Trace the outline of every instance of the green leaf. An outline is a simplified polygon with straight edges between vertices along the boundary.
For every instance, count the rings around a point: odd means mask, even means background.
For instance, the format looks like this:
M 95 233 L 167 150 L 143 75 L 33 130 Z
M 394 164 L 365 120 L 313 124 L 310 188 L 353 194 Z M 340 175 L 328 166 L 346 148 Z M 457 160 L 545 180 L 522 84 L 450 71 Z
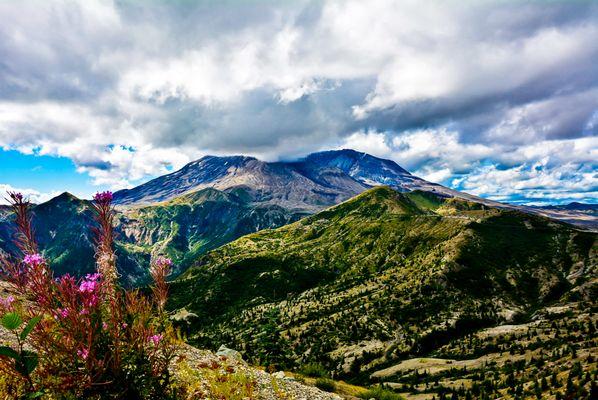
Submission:
M 28 322 L 26 326 L 23 330 L 20 335 L 20 340 L 25 340 L 26 338 L 31 332 L 34 328 L 41 320 L 41 316 L 35 316 Z
M 12 348 L 5 346 L 0 346 L 0 356 L 5 356 L 13 358 L 13 359 L 18 360 L 20 357 L 19 353 L 12 349 Z
M 44 393 L 43 391 L 38 391 L 36 392 L 35 392 L 27 394 L 27 399 L 36 399 L 41 397 L 45 394 Z
M 35 353 L 30 351 L 24 350 L 21 354 L 20 358 L 15 364 L 15 368 L 18 372 L 24 376 L 30 375 L 37 366 L 39 361 L 38 355 Z
M 9 330 L 14 330 L 18 328 L 22 323 L 22 319 L 19 314 L 18 314 L 14 312 L 10 312 L 12 313 L 8 313 L 3 316 L 1 322 L 3 327 Z

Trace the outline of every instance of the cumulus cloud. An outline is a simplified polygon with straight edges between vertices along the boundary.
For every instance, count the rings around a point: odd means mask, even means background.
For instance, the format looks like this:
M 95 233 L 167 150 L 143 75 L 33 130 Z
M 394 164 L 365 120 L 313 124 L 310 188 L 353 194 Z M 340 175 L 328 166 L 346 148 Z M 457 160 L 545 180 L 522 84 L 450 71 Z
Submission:
M 594 201 L 598 196 L 598 177 L 595 171 L 590 168 L 584 168 L 580 170 L 579 166 L 572 164 L 567 164 L 548 169 L 546 165 L 549 159 L 545 159 L 538 162 L 505 169 L 492 165 L 475 170 L 462 178 L 455 179 L 453 186 L 470 193 L 500 201 L 507 201 L 515 203 L 551 203 L 561 200 Z
M 442 128 L 438 130 L 427 129 L 407 132 L 398 137 L 382 132 L 357 132 L 349 136 L 341 147 L 350 147 L 379 156 L 395 160 L 422 178 L 490 199 L 519 203 L 546 203 L 570 200 L 595 202 L 598 195 L 598 173 L 596 161 L 598 157 L 598 137 L 540 141 L 519 147 L 508 143 L 486 145 L 461 142 L 457 132 Z
M 0 205 L 5 205 L 10 204 L 5 196 L 8 192 L 17 192 L 23 194 L 30 202 L 38 204 L 46 201 L 60 194 L 56 191 L 49 193 L 43 193 L 31 188 L 17 188 L 7 184 L 0 184 L 0 193 L 2 193 L 2 196 L 0 196 Z
M 120 188 L 173 169 L 205 154 L 248 153 L 271 160 L 292 158 L 323 148 L 352 147 L 393 159 L 422 177 L 493 197 L 509 179 L 528 182 L 517 193 L 536 195 L 529 168 L 547 159 L 542 174 L 570 179 L 566 194 L 591 193 L 595 156 L 598 121 L 598 40 L 598 5 L 591 2 L 490 2 L 468 3 L 408 0 L 264 2 L 241 4 L 192 2 L 154 3 L 91 0 L 78 2 L 50 1 L 0 2 L 0 147 L 68 157 L 98 185 Z M 566 155 L 556 154 L 561 146 L 573 151 Z

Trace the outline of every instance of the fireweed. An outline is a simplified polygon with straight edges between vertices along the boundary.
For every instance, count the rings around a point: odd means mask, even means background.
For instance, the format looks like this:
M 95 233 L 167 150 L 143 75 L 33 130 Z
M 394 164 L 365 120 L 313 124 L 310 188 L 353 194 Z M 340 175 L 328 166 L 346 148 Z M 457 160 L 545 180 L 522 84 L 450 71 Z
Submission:
M 173 264 L 168 258 L 158 257 L 149 270 L 154 282 L 150 298 L 137 290 L 126 291 L 119 286 L 115 255 L 113 249 L 113 220 L 112 193 L 104 192 L 95 195 L 93 204 L 97 225 L 94 229 L 96 237 L 96 272 L 79 279 L 67 274 L 55 279 L 48 261 L 40 255 L 33 233 L 29 212 L 30 204 L 20 193 L 8 193 L 15 216 L 16 229 L 15 244 L 23 255 L 20 260 L 0 255 L 0 278 L 10 284 L 11 295 L 0 299 L 0 317 L 19 318 L 28 331 L 26 336 L 14 329 L 18 349 L 2 346 L 0 353 L 0 375 L 5 377 L 0 393 L 7 396 L 29 398 L 44 396 L 51 398 L 144 399 L 169 398 L 170 385 L 169 367 L 179 343 L 165 311 L 168 289 L 166 279 Z M 21 349 L 26 358 L 18 358 Z

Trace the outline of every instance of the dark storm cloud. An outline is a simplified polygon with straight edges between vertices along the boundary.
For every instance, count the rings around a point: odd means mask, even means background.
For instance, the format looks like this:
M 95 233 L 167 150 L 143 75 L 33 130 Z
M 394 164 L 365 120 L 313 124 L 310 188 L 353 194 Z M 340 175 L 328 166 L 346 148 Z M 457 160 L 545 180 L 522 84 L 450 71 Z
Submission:
M 317 147 L 338 132 L 350 132 L 352 123 L 351 105 L 361 102 L 374 83 L 371 79 L 345 81 L 338 87 L 329 82 L 329 87 L 335 88 L 304 95 L 291 103 L 285 104 L 276 98 L 276 91 L 271 89 L 260 89 L 249 92 L 233 103 L 219 106 L 209 106 L 173 100 L 164 105 L 170 112 L 166 113 L 168 119 L 164 125 L 167 129 L 157 132 L 152 141 L 161 145 L 194 145 L 220 152 L 237 153 L 263 151 L 278 146 L 286 140 L 291 139 L 299 140 L 309 138 Z M 220 132 L 220 136 L 213 133 Z

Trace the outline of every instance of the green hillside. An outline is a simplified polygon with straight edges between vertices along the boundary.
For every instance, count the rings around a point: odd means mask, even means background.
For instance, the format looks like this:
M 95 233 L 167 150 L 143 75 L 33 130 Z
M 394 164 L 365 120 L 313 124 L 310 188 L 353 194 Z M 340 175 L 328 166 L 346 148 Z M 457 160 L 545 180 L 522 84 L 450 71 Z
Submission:
M 303 214 L 290 211 L 275 205 L 255 205 L 244 201 L 235 195 L 212 189 L 204 189 L 163 203 L 137 208 L 118 208 L 115 219 L 116 253 L 119 259 L 119 270 L 124 285 L 140 285 L 147 281 L 150 258 L 154 255 L 167 255 L 173 259 L 177 268 L 176 273 L 182 271 L 200 255 L 246 234 L 265 228 L 276 227 L 298 220 Z M 52 261 L 52 268 L 59 275 L 66 273 L 81 276 L 95 270 L 93 233 L 90 227 L 94 224 L 91 204 L 68 193 L 64 194 L 32 208 L 34 230 L 44 256 Z M 0 215 L 0 249 L 14 254 L 19 254 L 12 242 L 13 227 L 11 213 L 7 211 Z
M 174 260 L 178 271 L 183 271 L 200 255 L 246 234 L 255 232 L 263 228 L 276 227 L 295 221 L 302 216 L 275 205 L 256 206 L 245 202 L 235 195 L 212 189 L 206 189 L 182 196 L 167 202 L 145 207 L 128 209 L 119 215 L 117 229 L 120 241 L 125 251 L 136 256 L 149 258 L 151 254 L 166 254 Z
M 399 193 L 380 186 L 332 208 L 276 230 L 266 230 L 240 238 L 199 258 L 197 264 L 172 284 L 172 309 L 185 309 L 176 316 L 186 315 L 191 341 L 196 344 L 215 347 L 223 343 L 241 350 L 254 362 L 292 368 L 311 363 L 322 364 L 337 376 L 367 381 L 369 373 L 408 358 L 430 354 L 445 345 L 480 329 L 501 323 L 526 321 L 539 309 L 558 300 L 583 300 L 595 295 L 596 259 L 596 236 L 547 219 L 513 211 L 494 209 L 475 203 L 443 198 L 424 192 Z

